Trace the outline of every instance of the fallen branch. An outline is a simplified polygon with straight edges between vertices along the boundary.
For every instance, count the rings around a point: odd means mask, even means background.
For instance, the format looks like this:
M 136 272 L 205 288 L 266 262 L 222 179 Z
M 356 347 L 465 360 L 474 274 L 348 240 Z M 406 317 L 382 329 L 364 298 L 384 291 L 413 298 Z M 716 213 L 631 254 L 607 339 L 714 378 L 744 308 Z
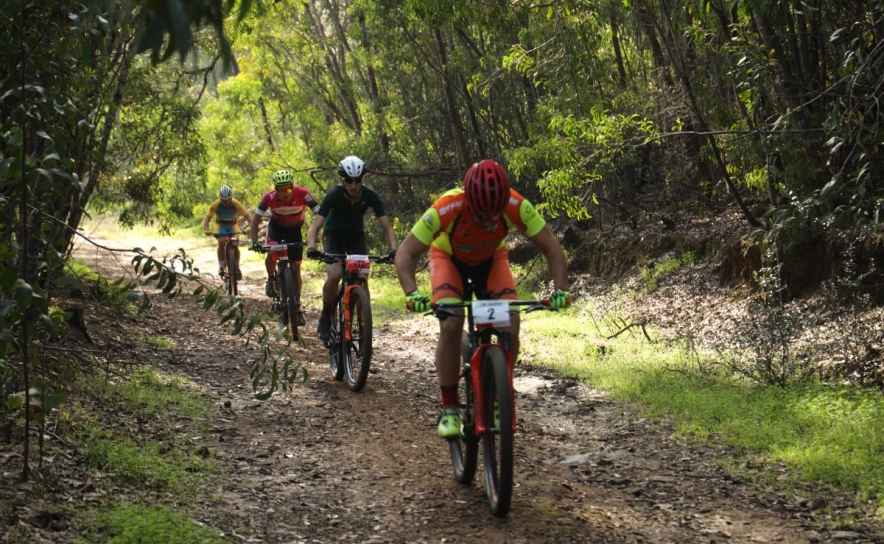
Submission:
M 624 332 L 634 327 L 640 327 L 644 335 L 649 342 L 653 343 L 653 340 L 649 336 L 646 330 L 645 325 L 645 321 L 640 321 L 627 324 L 620 330 L 614 334 L 605 338 L 610 339 L 615 338 Z

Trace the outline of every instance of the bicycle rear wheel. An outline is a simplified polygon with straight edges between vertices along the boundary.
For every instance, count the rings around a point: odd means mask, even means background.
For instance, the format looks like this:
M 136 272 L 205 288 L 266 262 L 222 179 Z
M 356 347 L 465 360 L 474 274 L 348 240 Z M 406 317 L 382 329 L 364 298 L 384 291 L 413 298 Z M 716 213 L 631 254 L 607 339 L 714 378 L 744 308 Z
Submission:
M 237 295 L 237 281 L 238 261 L 236 247 L 228 243 L 225 250 L 227 274 L 227 280 L 226 285 L 228 294 L 232 296 Z
M 330 328 L 329 335 L 329 339 L 326 344 L 329 350 L 329 361 L 333 379 L 340 382 L 344 377 L 343 346 L 342 328 L 343 316 L 343 302 L 337 304 Z
M 514 444 L 512 403 L 510 383 L 505 352 L 501 347 L 491 347 L 485 351 L 482 367 L 483 413 L 486 431 L 482 436 L 485 482 L 486 492 L 492 514 L 498 517 L 504 517 L 508 512 L 512 495 L 513 477 L 513 450 Z
M 282 310 L 285 322 L 293 340 L 298 340 L 298 333 L 297 314 L 298 310 L 297 283 L 292 267 L 287 267 L 282 270 L 283 287 L 282 296 Z
M 369 297 L 365 289 L 360 287 L 351 290 L 349 304 L 350 308 L 350 322 L 344 325 L 349 328 L 350 336 L 350 341 L 344 341 L 344 354 L 345 380 L 349 388 L 354 392 L 358 392 L 365 386 L 370 368 L 370 360 L 372 353 L 372 318 Z
M 473 409 L 473 398 L 471 386 L 471 371 L 469 365 L 470 355 L 469 340 L 465 331 L 461 343 L 462 366 L 463 371 L 458 382 L 458 395 L 463 425 L 460 437 L 449 440 L 449 451 L 456 481 L 466 485 L 472 482 L 477 468 L 478 452 L 478 439 L 475 434 L 475 427 Z

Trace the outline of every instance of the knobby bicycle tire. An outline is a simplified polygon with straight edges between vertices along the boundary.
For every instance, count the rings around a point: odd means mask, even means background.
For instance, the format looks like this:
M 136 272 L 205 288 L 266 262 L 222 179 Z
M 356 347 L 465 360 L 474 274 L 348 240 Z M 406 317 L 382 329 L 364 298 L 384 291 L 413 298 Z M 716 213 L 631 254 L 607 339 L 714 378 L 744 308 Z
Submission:
M 297 284 L 293 269 L 291 267 L 287 267 L 282 270 L 283 289 L 282 292 L 282 310 L 285 322 L 291 334 L 292 340 L 297 340 L 298 336 L 297 313 L 298 309 L 297 290 Z
M 461 435 L 457 438 L 449 440 L 449 451 L 456 481 L 462 484 L 467 485 L 471 483 L 476 473 L 478 457 L 478 439 L 475 434 L 474 416 L 472 406 L 473 400 L 469 362 L 471 354 L 468 335 L 464 332 L 461 341 L 462 372 L 458 382 L 458 397 L 463 424 Z
M 335 310 L 330 329 L 327 344 L 329 351 L 329 362 L 332 376 L 335 381 L 341 381 L 344 376 L 344 360 L 343 337 L 342 333 L 343 327 L 343 303 L 341 298 L 341 302 L 335 305 Z
M 514 444 L 512 402 L 509 375 L 505 351 L 500 347 L 491 347 L 485 351 L 482 366 L 483 412 L 486 430 L 482 437 L 486 494 L 492 514 L 498 517 L 504 517 L 508 512 L 512 496 L 513 480 L 513 452 Z M 495 422 L 495 403 L 497 407 L 498 418 Z
M 372 317 L 369 296 L 364 288 L 360 287 L 351 290 L 349 303 L 350 317 L 350 323 L 345 323 L 345 327 L 349 327 L 350 335 L 350 341 L 344 341 L 344 354 L 345 380 L 349 388 L 354 392 L 358 392 L 365 386 L 369 372 L 372 352 Z
M 226 246 L 225 252 L 227 268 L 227 291 L 229 295 L 234 296 L 238 294 L 237 281 L 237 277 L 238 263 L 236 247 L 228 243 Z

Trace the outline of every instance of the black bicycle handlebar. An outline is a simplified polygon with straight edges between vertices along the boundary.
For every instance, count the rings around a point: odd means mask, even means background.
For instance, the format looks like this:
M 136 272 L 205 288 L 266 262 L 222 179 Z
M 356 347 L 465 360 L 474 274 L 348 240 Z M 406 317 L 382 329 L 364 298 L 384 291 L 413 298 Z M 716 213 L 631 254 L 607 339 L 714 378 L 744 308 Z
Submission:
M 448 317 L 457 315 L 454 309 L 470 307 L 473 301 L 463 301 L 454 303 L 431 303 L 431 310 L 423 315 L 433 315 L 443 321 Z M 550 307 L 550 298 L 539 300 L 507 300 L 510 306 L 523 306 L 527 307 L 523 312 L 528 313 L 539 310 L 558 311 L 558 310 Z
M 283 242 L 283 243 L 267 245 L 263 245 L 258 248 L 249 247 L 249 250 L 258 252 L 259 253 L 267 253 L 271 251 L 285 249 L 290 250 L 294 248 L 307 246 L 305 242 L 299 242 L 289 243 Z
M 332 254 L 320 252 L 320 256 L 316 259 L 327 264 L 343 263 L 346 262 L 347 258 L 359 254 Z M 379 264 L 389 264 L 393 263 L 393 257 L 389 255 L 385 255 L 381 256 L 377 255 L 362 255 Z

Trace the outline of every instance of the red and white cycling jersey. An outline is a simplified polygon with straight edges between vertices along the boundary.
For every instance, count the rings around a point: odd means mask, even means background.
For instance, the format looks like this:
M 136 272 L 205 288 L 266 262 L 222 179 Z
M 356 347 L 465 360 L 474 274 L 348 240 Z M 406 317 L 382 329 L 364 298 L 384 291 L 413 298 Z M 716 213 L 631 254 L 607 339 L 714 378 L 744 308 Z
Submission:
M 303 224 L 307 207 L 315 212 L 319 210 L 319 204 L 307 189 L 297 186 L 293 186 L 293 197 L 288 203 L 281 200 L 275 189 L 266 193 L 258 206 L 255 213 L 261 217 L 269 208 L 273 221 L 280 225 L 288 227 L 297 227 Z

